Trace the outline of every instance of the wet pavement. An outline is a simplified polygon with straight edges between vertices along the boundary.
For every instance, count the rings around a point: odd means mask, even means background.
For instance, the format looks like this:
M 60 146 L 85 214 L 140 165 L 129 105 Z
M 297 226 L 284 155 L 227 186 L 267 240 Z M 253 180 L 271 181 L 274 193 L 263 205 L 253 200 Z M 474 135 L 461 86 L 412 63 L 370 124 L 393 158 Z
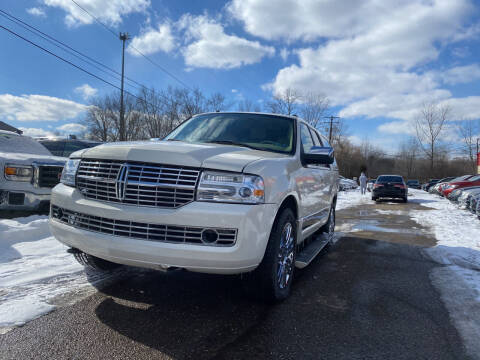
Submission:
M 408 217 L 410 210 L 429 210 L 412 201 L 407 204 L 399 203 L 369 204 L 342 210 L 337 213 L 338 229 L 345 235 L 317 257 L 309 267 L 297 272 L 291 297 L 284 302 L 274 306 L 265 304 L 251 298 L 244 293 L 238 277 L 205 275 L 185 272 L 161 273 L 153 271 L 132 271 L 130 275 L 73 305 L 65 306 L 22 327 L 0 336 L 0 359 L 239 359 L 468 359 L 465 349 L 444 305 L 430 279 L 431 270 L 438 266 L 423 255 L 422 247 L 435 245 L 435 240 L 430 233 Z
M 429 229 L 423 227 L 410 218 L 410 211 L 415 210 L 428 211 L 431 209 L 421 205 L 414 200 L 416 199 L 410 199 L 408 203 L 388 201 L 382 201 L 377 203 L 365 204 L 345 209 L 337 213 L 337 226 L 336 231 L 347 233 L 356 237 L 390 242 L 402 244 L 424 246 L 428 247 L 436 245 L 436 241 Z

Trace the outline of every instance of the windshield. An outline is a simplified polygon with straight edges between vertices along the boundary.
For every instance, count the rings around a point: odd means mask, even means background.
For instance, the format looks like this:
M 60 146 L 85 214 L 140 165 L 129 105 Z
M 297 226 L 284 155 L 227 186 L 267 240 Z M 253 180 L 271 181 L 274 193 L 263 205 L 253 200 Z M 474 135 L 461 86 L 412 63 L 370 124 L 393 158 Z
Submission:
M 43 155 L 47 155 L 51 156 L 51 153 L 42 145 L 36 141 L 29 137 L 25 136 L 21 136 L 12 134 L 0 133 L 0 152 L 11 153 L 21 153 Z
M 290 118 L 285 117 L 245 113 L 215 113 L 196 116 L 182 124 L 164 139 L 171 141 L 182 141 L 192 143 L 219 143 L 244 146 L 259 150 L 283 153 L 291 153 L 293 150 L 294 128 L 294 120 Z
M 468 181 L 479 181 L 480 179 L 480 175 L 476 175 L 478 176 L 474 176 L 468 179 Z
M 377 180 L 378 183 L 403 183 L 403 180 L 401 176 L 380 176 Z

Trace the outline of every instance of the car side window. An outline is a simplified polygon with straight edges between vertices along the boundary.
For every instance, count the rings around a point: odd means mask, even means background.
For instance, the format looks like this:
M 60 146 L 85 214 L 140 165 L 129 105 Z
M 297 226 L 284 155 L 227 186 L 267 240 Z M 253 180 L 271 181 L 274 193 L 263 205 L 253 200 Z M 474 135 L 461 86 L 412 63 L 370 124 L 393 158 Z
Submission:
M 315 146 L 318 146 L 323 147 L 323 143 L 320 136 L 316 130 L 312 129 L 311 128 L 315 144 Z
M 301 128 L 300 130 L 301 134 L 301 137 L 302 149 L 304 153 L 309 152 L 310 150 L 314 145 L 310 131 L 306 125 L 302 123 L 300 124 Z

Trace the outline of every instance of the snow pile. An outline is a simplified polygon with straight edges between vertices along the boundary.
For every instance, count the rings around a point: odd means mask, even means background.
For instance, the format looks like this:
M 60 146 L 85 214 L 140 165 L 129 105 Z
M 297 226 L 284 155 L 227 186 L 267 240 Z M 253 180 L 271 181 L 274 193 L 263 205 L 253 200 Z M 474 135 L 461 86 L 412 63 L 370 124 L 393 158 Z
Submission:
M 432 281 L 439 290 L 452 319 L 464 340 L 467 350 L 473 358 L 478 358 L 480 351 L 480 344 L 478 340 L 480 333 L 480 222 L 478 218 L 469 212 L 461 209 L 443 198 L 423 192 L 417 190 L 415 202 L 432 209 L 425 211 L 413 211 L 412 216 L 417 222 L 431 228 L 434 232 L 438 245 L 425 251 L 433 260 L 445 266 L 434 268 L 431 274 Z
M 360 189 L 356 189 L 354 190 L 346 191 L 342 191 L 338 192 L 336 211 L 339 211 L 349 207 L 360 205 L 369 204 L 374 204 L 374 202 L 371 198 L 371 193 L 367 192 L 366 194 L 362 195 Z
M 0 220 L 0 333 L 40 316 L 52 310 L 55 306 L 51 303 L 56 296 L 74 291 L 79 294 L 85 294 L 94 289 L 91 285 L 112 277 L 116 274 L 94 275 L 87 274 L 71 255 L 66 252 L 67 248 L 52 237 L 48 229 L 48 216 L 30 216 L 11 220 Z
M 467 268 L 480 270 L 480 221 L 476 216 L 467 211 L 460 209 L 455 205 L 447 200 L 438 196 L 417 190 L 415 193 L 415 202 L 432 209 L 427 211 L 417 210 L 411 212 L 412 218 L 419 223 L 432 229 L 437 241 L 437 246 L 427 250 L 427 252 L 435 261 L 445 265 L 457 265 L 463 268 Z

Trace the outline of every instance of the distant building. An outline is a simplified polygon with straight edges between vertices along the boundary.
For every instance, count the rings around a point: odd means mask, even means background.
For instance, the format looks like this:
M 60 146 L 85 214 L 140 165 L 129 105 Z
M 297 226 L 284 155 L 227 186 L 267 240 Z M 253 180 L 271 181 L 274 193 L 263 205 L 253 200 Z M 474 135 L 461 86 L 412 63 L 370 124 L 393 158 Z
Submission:
M 0 130 L 4 130 L 13 132 L 17 133 L 21 135 L 24 132 L 4 122 L 0 121 Z

